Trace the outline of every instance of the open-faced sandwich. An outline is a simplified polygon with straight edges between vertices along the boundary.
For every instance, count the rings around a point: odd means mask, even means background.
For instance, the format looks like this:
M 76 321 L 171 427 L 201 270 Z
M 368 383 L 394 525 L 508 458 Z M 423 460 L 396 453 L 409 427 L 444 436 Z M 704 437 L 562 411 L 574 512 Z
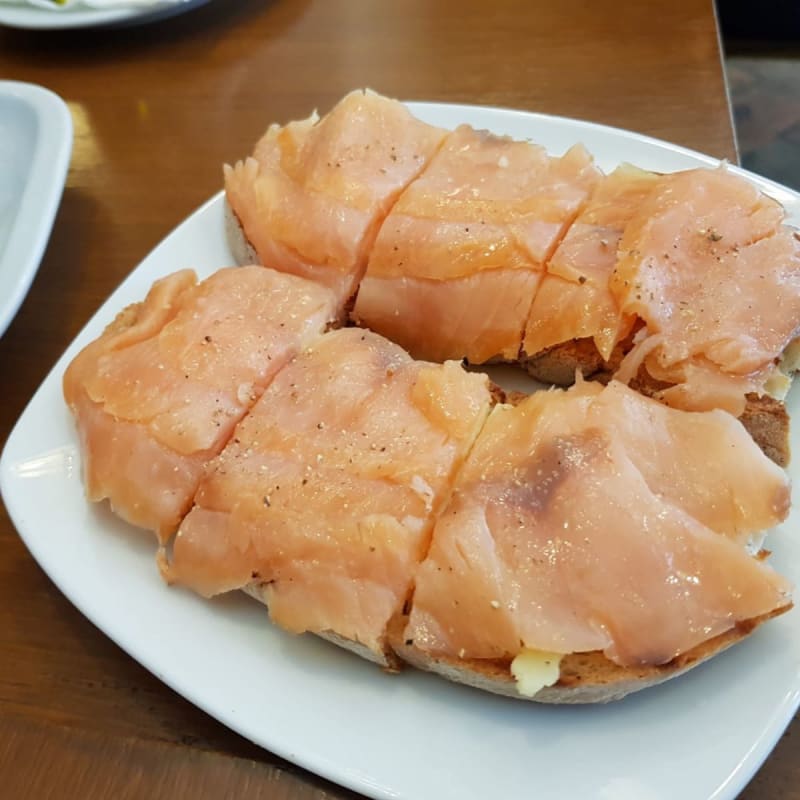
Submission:
M 794 341 L 800 330 L 800 244 L 778 204 L 725 166 L 659 176 L 625 164 L 605 176 L 580 144 L 557 157 L 538 146 L 462 126 L 449 132 L 415 119 L 403 105 L 370 92 L 352 92 L 324 117 L 270 127 L 249 158 L 225 170 L 228 236 L 239 267 L 226 267 L 200 283 L 189 270 L 166 276 L 75 358 L 64 377 L 64 392 L 80 430 L 87 495 L 158 536 L 160 568 L 165 579 L 208 596 L 242 589 L 266 603 L 273 622 L 292 632 L 315 632 L 393 671 L 407 663 L 486 690 L 547 702 L 604 702 L 676 676 L 725 649 L 792 605 L 790 585 L 768 563 L 762 537 L 790 512 L 788 417 L 782 401 L 794 369 Z M 508 395 L 472 365 L 513 363 L 552 387 Z

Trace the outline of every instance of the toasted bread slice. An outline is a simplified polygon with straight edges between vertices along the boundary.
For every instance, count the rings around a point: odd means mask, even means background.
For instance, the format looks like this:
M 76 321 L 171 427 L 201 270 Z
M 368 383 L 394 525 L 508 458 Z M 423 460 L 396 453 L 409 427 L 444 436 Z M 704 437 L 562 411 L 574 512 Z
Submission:
M 557 680 L 529 696 L 522 693 L 512 670 L 512 659 L 473 659 L 428 653 L 403 636 L 414 599 L 407 601 L 402 613 L 391 619 L 381 641 L 381 652 L 330 631 L 319 633 L 320 637 L 382 667 L 388 672 L 398 672 L 405 664 L 434 673 L 448 680 L 500 695 L 550 704 L 581 704 L 609 702 L 680 676 L 744 639 L 762 623 L 789 610 L 793 606 L 789 600 L 769 613 L 740 621 L 733 628 L 695 646 L 664 664 L 654 665 L 620 666 L 598 651 L 567 654 L 560 660 Z M 243 590 L 267 606 L 268 595 L 263 584 L 252 583 Z M 496 400 L 505 400 L 515 405 L 524 398 L 513 393 L 507 396 L 495 386 Z M 768 552 L 761 550 L 754 557 L 765 558 Z

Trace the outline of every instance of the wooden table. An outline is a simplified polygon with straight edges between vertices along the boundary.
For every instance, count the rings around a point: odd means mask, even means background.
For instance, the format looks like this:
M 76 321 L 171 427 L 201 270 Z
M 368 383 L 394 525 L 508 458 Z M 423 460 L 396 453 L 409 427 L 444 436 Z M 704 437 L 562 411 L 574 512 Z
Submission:
M 58 218 L 38 276 L 20 313 L 0 343 L 0 440 L 4 440 L 46 371 L 114 287 L 164 235 L 221 186 L 221 164 L 245 155 L 268 122 L 304 116 L 315 106 L 325 110 L 350 88 L 367 85 L 397 97 L 500 105 L 588 119 L 636 130 L 734 160 L 736 153 L 711 0 L 670 0 L 657 9 L 639 0 L 526 0 L 497 2 L 436 0 L 218 0 L 163 24 L 114 31 L 28 32 L 0 29 L 0 77 L 44 84 L 69 102 L 76 130 L 73 160 Z M 313 798 L 354 796 L 285 763 L 241 739 L 165 687 L 88 623 L 52 585 L 24 549 L 4 509 L 0 509 L 0 795 L 9 798 Z M 800 728 L 795 724 L 743 795 L 748 800 L 800 798 Z

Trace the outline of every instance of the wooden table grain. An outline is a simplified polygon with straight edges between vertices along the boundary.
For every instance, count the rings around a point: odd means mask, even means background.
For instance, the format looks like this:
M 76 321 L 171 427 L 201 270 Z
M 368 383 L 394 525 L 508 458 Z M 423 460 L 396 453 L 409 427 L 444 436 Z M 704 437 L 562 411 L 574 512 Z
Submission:
M 735 161 L 736 151 L 711 0 L 663 0 L 655 5 L 635 0 L 506 0 L 490 3 L 480 0 L 217 0 L 192 12 L 155 25 L 109 30 L 29 32 L 0 28 L 0 78 L 28 81 L 49 87 L 68 101 L 75 127 L 74 153 L 63 200 L 43 262 L 29 295 L 0 344 L 0 441 L 4 441 L 31 395 L 64 348 L 113 289 L 165 234 L 221 187 L 221 164 L 245 155 L 269 122 L 305 116 L 314 106 L 324 110 L 351 88 L 365 86 L 402 98 L 492 104 L 592 120 L 643 132 Z M 0 505 L 0 796 L 7 798 L 283 798 L 294 800 L 355 797 L 246 742 L 169 690 L 85 620 L 58 591 L 29 556 Z M 797 800 L 800 796 L 800 730 L 796 722 L 742 795 L 747 800 Z

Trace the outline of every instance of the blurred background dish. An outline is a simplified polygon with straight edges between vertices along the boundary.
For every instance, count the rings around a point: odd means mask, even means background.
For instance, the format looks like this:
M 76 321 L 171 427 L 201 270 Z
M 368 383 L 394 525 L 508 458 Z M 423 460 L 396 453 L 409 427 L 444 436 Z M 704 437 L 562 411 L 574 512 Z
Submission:
M 40 29 L 44 30 L 142 24 L 156 21 L 183 13 L 209 2 L 209 0 L 174 0 L 150 6 L 138 6 L 114 8 L 90 8 L 83 6 L 67 9 L 55 9 L 51 11 L 37 6 L 23 5 L 0 5 L 0 25 L 25 29 Z
M 0 337 L 4 333 L 17 311 L 29 289 L 47 244 L 63 190 L 72 147 L 72 121 L 66 105 L 57 95 L 37 85 L 6 81 L 0 81 L 0 205 Z

